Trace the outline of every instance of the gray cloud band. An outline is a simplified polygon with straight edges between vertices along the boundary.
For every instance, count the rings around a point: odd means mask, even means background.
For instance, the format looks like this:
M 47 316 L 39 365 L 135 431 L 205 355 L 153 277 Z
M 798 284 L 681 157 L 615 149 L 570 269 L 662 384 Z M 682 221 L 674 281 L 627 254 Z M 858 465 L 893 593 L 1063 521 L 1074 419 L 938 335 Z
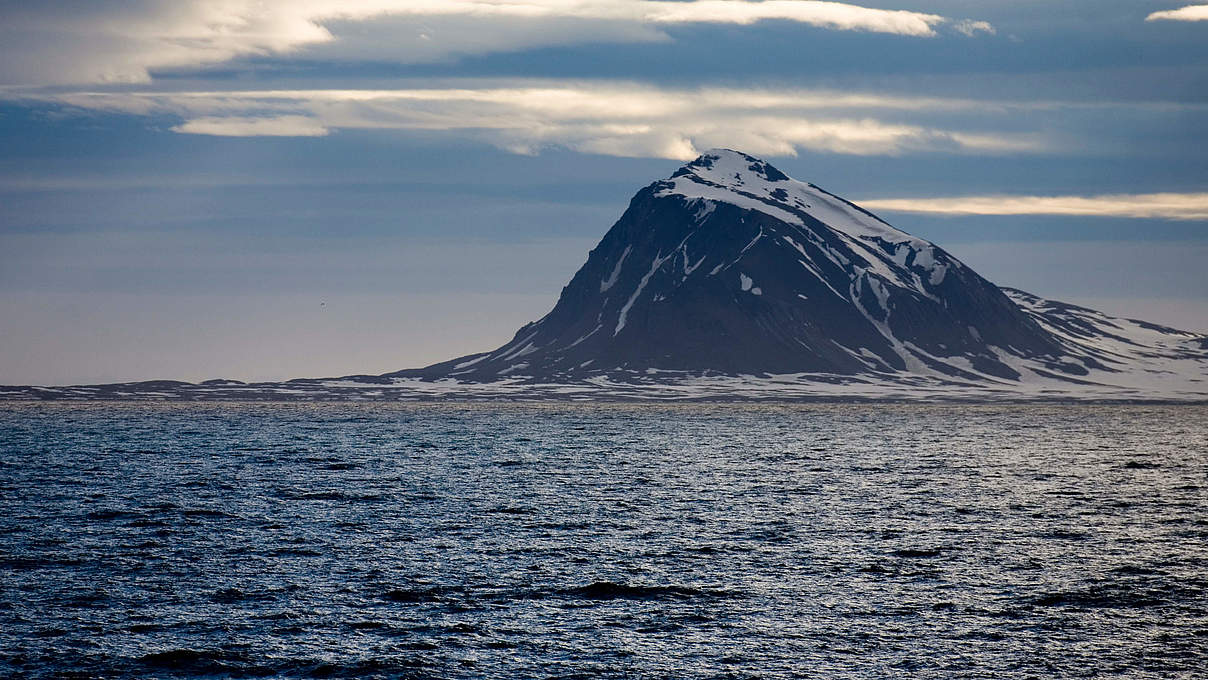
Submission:
M 943 28 L 968 36 L 995 31 L 988 22 L 903 10 L 883 10 L 845 3 L 810 0 L 693 0 L 686 2 L 643 0 L 343 0 L 236 0 L 184 3 L 173 0 L 150 0 L 140 3 L 72 5 L 69 11 L 54 1 L 29 5 L 8 13 L 0 32 L 0 83 L 27 85 L 150 81 L 152 70 L 205 67 L 245 56 L 288 55 L 321 47 L 323 59 L 340 59 L 341 51 L 360 59 L 367 55 L 398 63 L 418 63 L 460 56 L 562 44 L 667 40 L 663 27 L 687 24 L 748 25 L 764 21 L 793 22 L 832 30 L 869 32 L 927 38 Z M 334 26 L 355 22 L 359 29 L 340 34 Z M 387 31 L 374 39 L 363 34 L 362 28 Z M 433 28 L 416 23 L 433 22 Z
M 230 136 L 322 136 L 336 129 L 387 129 L 461 132 L 515 153 L 534 154 L 547 147 L 618 156 L 693 159 L 703 147 L 727 146 L 767 155 L 795 155 L 800 149 L 855 155 L 883 155 L 923 151 L 991 154 L 1052 152 L 1054 144 L 1036 134 L 948 128 L 874 118 L 873 111 L 961 110 L 982 105 L 969 101 L 852 94 L 832 96 L 825 92 L 724 89 L 666 89 L 623 83 L 545 81 L 537 85 L 403 90 L 307 90 L 200 92 L 10 93 L 10 97 L 47 101 L 84 109 L 140 115 L 167 114 L 184 119 L 172 129 L 178 133 Z

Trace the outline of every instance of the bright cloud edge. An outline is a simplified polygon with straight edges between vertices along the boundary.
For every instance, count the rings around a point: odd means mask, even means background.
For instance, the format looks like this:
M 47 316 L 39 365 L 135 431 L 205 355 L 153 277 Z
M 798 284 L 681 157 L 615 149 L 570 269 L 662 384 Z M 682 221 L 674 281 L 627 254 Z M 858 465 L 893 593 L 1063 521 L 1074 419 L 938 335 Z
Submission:
M 871 210 L 956 216 L 1013 216 L 1036 215 L 1133 218 L 1152 218 L 1176 221 L 1208 221 L 1208 193 L 1163 193 L 1046 196 L 994 195 L 955 197 L 876 199 L 856 201 L 861 207 Z
M 1145 18 L 1146 22 L 1164 20 L 1189 22 L 1202 21 L 1208 21 L 1208 5 L 1189 5 L 1177 9 L 1157 11 L 1150 14 Z

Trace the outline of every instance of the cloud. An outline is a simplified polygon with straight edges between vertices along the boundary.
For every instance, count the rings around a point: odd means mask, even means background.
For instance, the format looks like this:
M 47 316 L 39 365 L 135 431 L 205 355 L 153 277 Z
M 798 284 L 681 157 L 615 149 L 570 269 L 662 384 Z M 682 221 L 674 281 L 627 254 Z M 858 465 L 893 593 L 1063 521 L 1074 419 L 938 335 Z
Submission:
M 509 0 L 438 0 L 434 1 L 414 1 L 343 3 L 326 8 L 325 15 L 317 14 L 313 20 L 321 22 L 324 18 L 361 19 L 374 15 L 401 16 L 470 16 L 481 18 L 518 17 L 529 19 L 541 19 L 554 17 L 593 20 L 612 20 L 660 24 L 715 23 L 746 25 L 768 20 L 792 21 L 835 30 L 851 30 L 928 37 L 935 35 L 935 27 L 948 22 L 944 16 L 903 10 L 883 10 L 845 3 L 814 0 L 698 0 L 679 1 L 657 0 L 527 0 L 523 3 Z
M 17 3 L 5 9 L 5 21 L 0 31 L 0 79 L 7 83 L 32 84 L 92 82 L 116 83 L 149 82 L 151 70 L 199 66 L 224 62 L 239 56 L 290 52 L 302 46 L 330 41 L 334 36 L 304 11 L 286 11 L 284 3 L 245 0 L 182 2 L 171 0 L 144 0 L 124 3 L 102 2 L 79 3 L 68 0 L 49 0 L 37 3 Z
M 1208 5 L 1189 5 L 1178 9 L 1153 12 L 1146 17 L 1146 21 L 1166 20 L 1181 21 L 1208 21 Z
M 1121 194 L 1082 196 L 976 196 L 941 198 L 875 199 L 857 202 L 864 208 L 874 210 L 951 215 L 1045 215 L 1150 218 L 1187 221 L 1208 220 L 1208 193 L 1153 193 L 1149 194 Z
M 962 34 L 971 37 L 975 36 L 978 32 L 995 35 L 997 30 L 989 23 L 985 21 L 961 20 L 952 25 L 953 29 Z
M 648 20 L 659 23 L 728 23 L 745 25 L 764 20 L 781 20 L 794 21 L 837 30 L 855 30 L 913 36 L 928 37 L 935 35 L 934 27 L 947 22 L 946 17 L 909 11 L 873 9 L 844 3 L 806 0 L 765 0 L 758 2 L 735 0 L 695 0 L 690 2 L 638 2 L 632 3 Z
M 23 96 L 89 110 L 142 115 L 173 115 L 186 121 L 172 129 L 178 132 L 220 135 L 318 135 L 337 129 L 361 129 L 454 132 L 516 153 L 533 154 L 550 147 L 617 156 L 692 159 L 699 150 L 724 145 L 757 154 L 784 156 L 806 150 L 858 155 L 890 155 L 917 152 L 974 153 L 1030 153 L 1050 150 L 1050 144 L 1035 134 L 942 128 L 874 117 L 871 112 L 975 107 L 974 102 L 883 97 L 867 94 L 831 95 L 817 91 L 773 91 L 754 89 L 675 89 L 614 82 L 543 81 L 518 85 L 380 90 L 301 90 L 28 94 Z
M 49 0 L 4 7 L 5 20 L 0 28 L 0 83 L 31 85 L 85 83 L 147 83 L 154 71 L 197 68 L 247 56 L 288 55 L 308 51 L 327 59 L 375 57 L 409 64 L 461 56 L 563 44 L 667 40 L 666 27 L 685 24 L 716 23 L 743 25 L 772 20 L 789 21 L 827 29 L 926 37 L 934 36 L 938 27 L 950 24 L 957 33 L 993 32 L 989 24 L 903 10 L 883 10 L 844 3 L 809 0 L 231 0 L 139 0 L 125 3 Z
M 282 116 L 258 118 L 234 116 L 230 117 L 207 117 L 192 119 L 171 129 L 176 132 L 190 134 L 245 137 L 254 136 L 300 136 L 311 137 L 328 135 L 328 130 L 315 119 L 302 116 Z

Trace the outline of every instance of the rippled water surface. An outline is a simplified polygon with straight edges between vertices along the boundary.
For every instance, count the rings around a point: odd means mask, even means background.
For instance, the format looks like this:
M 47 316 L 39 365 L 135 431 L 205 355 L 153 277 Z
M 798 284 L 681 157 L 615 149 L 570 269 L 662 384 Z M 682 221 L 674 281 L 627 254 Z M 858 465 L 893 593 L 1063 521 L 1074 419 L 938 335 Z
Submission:
M 249 677 L 582 678 L 1191 677 L 1208 671 L 1208 410 L 1203 407 L 1039 406 L 736 406 L 261 404 L 53 404 L 3 405 L 0 421 L 0 677 Z

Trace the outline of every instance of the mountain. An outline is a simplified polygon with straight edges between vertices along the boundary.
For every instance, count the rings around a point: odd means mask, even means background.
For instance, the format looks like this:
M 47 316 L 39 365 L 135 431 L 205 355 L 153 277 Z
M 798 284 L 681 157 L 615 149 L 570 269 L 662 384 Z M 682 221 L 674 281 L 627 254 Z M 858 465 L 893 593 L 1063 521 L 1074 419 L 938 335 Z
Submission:
M 488 382 L 519 375 L 532 382 L 563 383 L 604 376 L 822 374 L 837 376 L 876 375 L 929 375 L 954 381 L 1019 380 L 1029 373 L 1076 380 L 1110 367 L 1110 358 L 1080 345 L 1061 323 L 1052 322 L 1018 294 L 1004 292 L 936 245 L 899 230 L 858 206 L 814 185 L 794 180 L 767 163 L 737 151 L 720 149 L 709 152 L 639 191 L 569 284 L 549 315 L 520 329 L 511 342 L 493 351 L 386 376 Z
M 721 149 L 709 152 L 640 190 L 565 288 L 551 312 L 522 328 L 501 348 L 424 367 L 385 374 L 253 384 L 214 380 L 197 385 L 172 381 L 63 388 L 0 388 L 0 398 L 327 399 L 533 398 L 741 399 L 884 398 L 1163 399 L 1208 401 L 1208 336 L 1108 315 L 992 284 L 938 246 L 897 229 L 869 212 L 813 184 L 795 181 L 766 162 L 736 151 Z

